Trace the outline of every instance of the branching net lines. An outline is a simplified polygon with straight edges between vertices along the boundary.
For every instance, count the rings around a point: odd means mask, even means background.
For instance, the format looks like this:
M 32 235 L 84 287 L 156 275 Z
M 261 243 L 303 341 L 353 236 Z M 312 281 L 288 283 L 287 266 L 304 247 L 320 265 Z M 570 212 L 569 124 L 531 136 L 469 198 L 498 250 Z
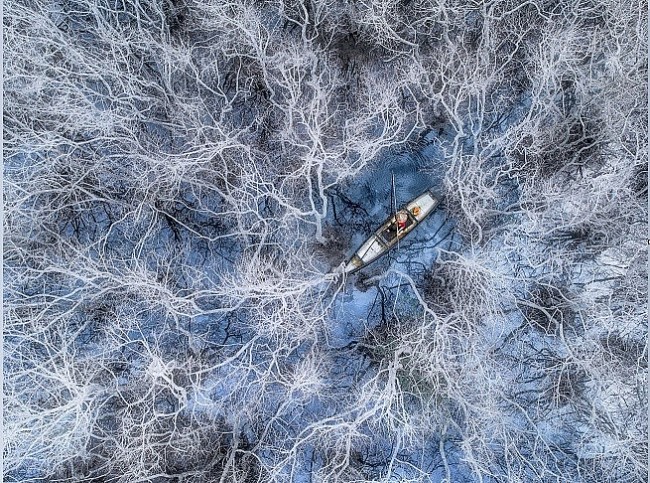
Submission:
M 559 2 L 315 1 L 6 1 L 5 6 L 4 227 L 4 478 L 9 481 L 214 482 L 321 481 L 638 482 L 647 476 L 647 6 L 644 2 L 584 1 Z M 326 274 L 344 258 L 354 221 L 374 208 L 359 194 L 381 182 L 372 176 L 390 156 L 414 153 L 434 144 L 438 154 L 425 159 L 418 175 L 436 180 L 454 235 L 435 246 L 436 260 L 412 271 L 397 263 L 344 282 Z M 362 318 L 335 310 L 349 294 L 376 297 Z

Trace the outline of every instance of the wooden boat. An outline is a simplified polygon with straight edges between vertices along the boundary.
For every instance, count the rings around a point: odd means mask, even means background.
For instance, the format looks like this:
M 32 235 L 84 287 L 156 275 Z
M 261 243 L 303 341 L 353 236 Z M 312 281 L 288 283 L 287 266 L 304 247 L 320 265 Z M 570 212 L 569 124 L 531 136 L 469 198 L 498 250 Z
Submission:
M 431 190 L 427 190 L 407 204 L 400 210 L 395 213 L 387 220 L 365 241 L 348 262 L 344 266 L 342 272 L 349 275 L 365 267 L 385 254 L 416 228 L 422 221 L 432 213 L 441 201 Z M 405 222 L 398 226 L 397 219 L 399 215 L 403 219 L 406 213 Z

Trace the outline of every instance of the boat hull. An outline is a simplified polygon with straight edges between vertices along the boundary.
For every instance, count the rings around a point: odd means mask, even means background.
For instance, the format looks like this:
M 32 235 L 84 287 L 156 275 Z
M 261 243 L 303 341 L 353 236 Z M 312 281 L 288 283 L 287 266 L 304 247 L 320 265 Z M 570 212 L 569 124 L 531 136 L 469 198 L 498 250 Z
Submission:
M 388 252 L 412 231 L 438 207 L 440 200 L 430 189 L 423 193 L 405 205 L 401 211 L 407 211 L 408 217 L 403 227 L 398 228 L 394 215 L 388 219 L 366 240 L 345 265 L 343 270 L 344 274 L 351 274 L 370 264 Z

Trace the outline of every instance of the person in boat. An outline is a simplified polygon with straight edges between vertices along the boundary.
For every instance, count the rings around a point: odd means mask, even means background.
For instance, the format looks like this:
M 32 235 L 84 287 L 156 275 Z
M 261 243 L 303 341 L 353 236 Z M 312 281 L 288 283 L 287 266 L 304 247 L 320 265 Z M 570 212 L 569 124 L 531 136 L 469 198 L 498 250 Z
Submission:
M 407 211 L 402 210 L 397 213 L 396 217 L 397 233 L 401 232 L 406 227 L 408 220 L 408 216 L 406 212 Z
M 387 241 L 391 241 L 403 232 L 403 230 L 407 228 L 409 224 L 409 218 L 407 212 L 404 210 L 400 210 L 397 214 L 384 233 L 384 237 Z

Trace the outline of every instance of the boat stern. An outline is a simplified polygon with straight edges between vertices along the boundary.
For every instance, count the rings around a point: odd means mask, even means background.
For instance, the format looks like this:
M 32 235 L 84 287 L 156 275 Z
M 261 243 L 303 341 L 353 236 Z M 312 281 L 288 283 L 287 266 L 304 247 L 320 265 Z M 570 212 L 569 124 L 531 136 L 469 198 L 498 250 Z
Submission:
M 439 199 L 429 190 L 427 191 L 408 204 L 407 209 L 416 220 L 418 222 L 422 221 L 436 208 L 439 203 Z

